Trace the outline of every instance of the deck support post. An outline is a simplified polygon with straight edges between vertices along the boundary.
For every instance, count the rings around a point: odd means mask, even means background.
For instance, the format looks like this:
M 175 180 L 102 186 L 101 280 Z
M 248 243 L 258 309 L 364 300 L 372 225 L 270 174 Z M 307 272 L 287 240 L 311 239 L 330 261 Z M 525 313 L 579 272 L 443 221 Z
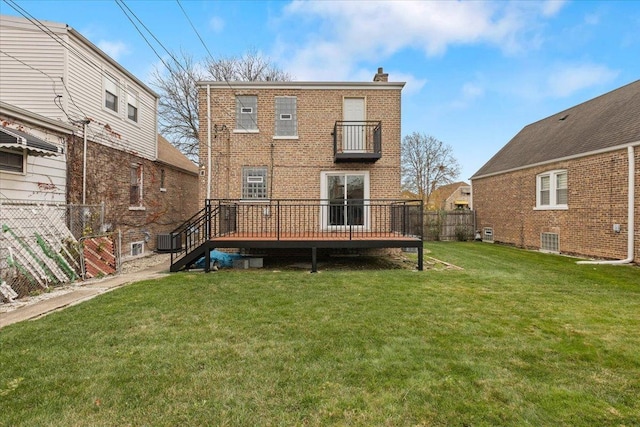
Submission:
M 418 269 L 419 271 L 423 271 L 424 270 L 423 265 L 423 247 L 422 245 L 418 247 Z
M 317 273 L 317 249 L 316 247 L 312 247 L 312 268 L 311 273 Z
M 209 273 L 210 272 L 211 248 L 209 244 L 207 244 L 205 248 L 204 254 L 205 258 L 204 263 L 204 269 L 205 273 Z

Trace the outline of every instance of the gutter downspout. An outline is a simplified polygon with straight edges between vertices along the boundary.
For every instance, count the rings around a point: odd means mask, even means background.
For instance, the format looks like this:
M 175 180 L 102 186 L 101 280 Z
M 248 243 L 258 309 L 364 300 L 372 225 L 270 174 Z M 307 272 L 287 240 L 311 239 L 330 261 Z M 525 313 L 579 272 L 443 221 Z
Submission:
M 210 83 L 207 86 L 207 163 L 208 161 L 207 170 L 207 187 L 206 196 L 207 200 L 211 199 L 211 185 L 212 175 L 211 170 L 212 166 L 211 155 L 211 113 L 210 109 L 211 103 L 210 96 Z
M 635 155 L 633 146 L 627 146 L 628 160 L 628 232 L 627 230 L 628 238 L 627 250 L 628 252 L 627 258 L 620 260 L 590 261 L 578 261 L 577 264 L 597 264 L 616 265 L 627 264 L 633 262 L 634 256 L 634 233 L 635 219 L 634 215 L 635 183 Z

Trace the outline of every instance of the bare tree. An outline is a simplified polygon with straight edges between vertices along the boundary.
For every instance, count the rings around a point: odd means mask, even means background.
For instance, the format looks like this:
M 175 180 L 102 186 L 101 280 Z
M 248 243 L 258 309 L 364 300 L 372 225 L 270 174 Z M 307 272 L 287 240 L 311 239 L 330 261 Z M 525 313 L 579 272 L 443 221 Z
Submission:
M 460 175 L 460 167 L 458 161 L 453 155 L 452 147 L 433 137 L 418 132 L 414 132 L 404 137 L 401 147 L 402 188 L 414 192 L 428 205 L 431 193 L 439 186 L 453 182 Z
M 163 69 L 157 69 L 153 72 L 151 85 L 158 91 L 160 98 L 158 107 L 159 127 L 160 132 L 176 145 L 183 153 L 193 160 L 197 159 L 199 150 L 198 137 L 198 93 L 196 83 L 201 80 L 226 81 L 286 81 L 291 80 L 290 75 L 277 68 L 268 57 L 262 55 L 253 49 L 241 57 L 211 58 L 201 63 L 196 62 L 190 54 L 182 52 L 178 55 L 172 55 L 173 61 L 167 63 Z

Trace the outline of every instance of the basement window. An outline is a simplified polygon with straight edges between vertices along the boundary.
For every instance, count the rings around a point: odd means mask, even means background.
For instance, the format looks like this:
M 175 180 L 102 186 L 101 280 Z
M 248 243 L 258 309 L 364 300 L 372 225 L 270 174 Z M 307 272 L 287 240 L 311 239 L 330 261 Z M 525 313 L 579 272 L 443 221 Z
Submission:
M 494 241 L 493 232 L 493 228 L 488 227 L 484 227 L 483 230 L 482 241 L 484 242 L 488 242 L 493 243 Z
M 143 254 L 144 254 L 144 241 L 140 241 L 136 242 L 132 242 L 131 245 L 131 256 L 139 256 Z
M 559 235 L 556 233 L 551 233 L 545 232 L 541 234 L 541 243 L 540 250 L 544 252 L 559 253 Z

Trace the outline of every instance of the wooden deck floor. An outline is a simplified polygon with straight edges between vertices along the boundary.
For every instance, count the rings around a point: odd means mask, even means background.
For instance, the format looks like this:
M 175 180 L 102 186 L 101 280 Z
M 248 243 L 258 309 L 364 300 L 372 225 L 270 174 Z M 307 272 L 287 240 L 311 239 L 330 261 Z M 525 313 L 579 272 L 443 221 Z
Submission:
M 369 240 L 378 241 L 396 241 L 400 240 L 410 242 L 420 241 L 419 237 L 408 236 L 398 233 L 358 232 L 351 233 L 339 231 L 339 232 L 295 233 L 244 233 L 240 232 L 216 237 L 210 240 L 217 242 L 223 241 L 227 242 L 252 240 L 261 241 L 305 241 L 309 242 L 318 241 L 347 241 L 352 240 L 365 241 Z

